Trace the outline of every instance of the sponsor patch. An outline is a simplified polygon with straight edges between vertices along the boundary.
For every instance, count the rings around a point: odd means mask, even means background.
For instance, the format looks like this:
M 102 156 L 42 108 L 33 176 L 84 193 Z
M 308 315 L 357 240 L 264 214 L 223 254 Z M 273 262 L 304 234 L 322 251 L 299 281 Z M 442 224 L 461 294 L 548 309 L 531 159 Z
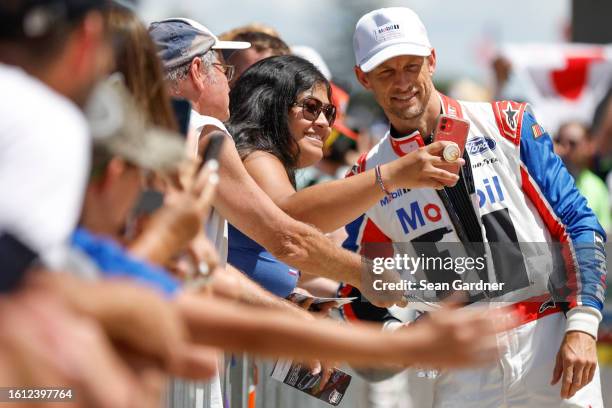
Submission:
M 479 168 L 485 166 L 491 165 L 496 163 L 499 162 L 499 159 L 495 157 L 491 158 L 487 158 L 479 162 L 472 164 L 472 168 L 474 169 Z
M 423 227 L 428 223 L 434 223 L 439 222 L 442 218 L 442 212 L 440 207 L 433 203 L 422 204 L 417 201 L 413 201 L 409 205 L 396 209 L 396 214 L 405 234 Z
M 383 207 L 387 205 L 393 200 L 402 196 L 410 191 L 410 189 L 408 189 L 402 188 L 391 192 L 391 197 L 387 196 L 380 200 L 380 205 Z
M 478 201 L 479 208 L 483 208 L 485 204 L 493 205 L 491 204 L 501 203 L 505 201 L 505 196 L 498 176 L 493 176 L 492 179 L 486 178 L 482 179 L 482 189 L 478 188 L 476 189 L 476 193 L 478 197 Z
M 380 26 L 375 30 L 374 30 L 376 41 L 381 42 L 401 37 L 402 33 L 400 28 L 400 24 L 393 23 L 389 23 L 382 26 Z
M 468 152 L 469 156 L 479 155 L 489 150 L 495 150 L 496 146 L 496 142 L 492 138 L 485 136 L 478 136 L 468 140 L 465 147 Z

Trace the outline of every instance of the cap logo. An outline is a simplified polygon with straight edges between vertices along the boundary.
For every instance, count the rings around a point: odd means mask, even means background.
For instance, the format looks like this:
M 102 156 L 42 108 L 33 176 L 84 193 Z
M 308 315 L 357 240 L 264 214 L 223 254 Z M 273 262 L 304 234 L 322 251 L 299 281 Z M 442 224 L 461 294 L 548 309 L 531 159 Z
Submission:
M 378 27 L 374 32 L 376 41 L 381 42 L 401 37 L 402 35 L 399 24 L 392 23 L 388 23 Z

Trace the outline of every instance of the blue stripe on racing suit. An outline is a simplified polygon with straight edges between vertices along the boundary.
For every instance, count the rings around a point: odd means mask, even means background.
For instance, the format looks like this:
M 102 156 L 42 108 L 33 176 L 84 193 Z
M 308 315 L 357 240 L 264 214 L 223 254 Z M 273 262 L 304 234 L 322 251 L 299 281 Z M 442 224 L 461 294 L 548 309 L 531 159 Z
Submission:
M 601 311 L 603 307 L 606 274 L 605 251 L 603 246 L 606 236 L 593 211 L 588 207 L 587 202 L 575 186 L 574 180 L 560 159 L 554 152 L 551 138 L 547 133 L 543 133 L 532 114 L 527 110 L 523 117 L 520 139 L 520 159 L 529 177 L 538 187 L 541 197 L 552 211 L 547 214 L 540 214 L 544 220 L 548 217 L 550 223 L 554 219 L 561 235 L 565 234 L 571 248 L 570 253 L 571 260 L 570 273 L 575 273 L 575 292 L 571 295 L 570 306 L 591 306 Z M 563 241 L 563 237 L 551 230 L 553 238 Z

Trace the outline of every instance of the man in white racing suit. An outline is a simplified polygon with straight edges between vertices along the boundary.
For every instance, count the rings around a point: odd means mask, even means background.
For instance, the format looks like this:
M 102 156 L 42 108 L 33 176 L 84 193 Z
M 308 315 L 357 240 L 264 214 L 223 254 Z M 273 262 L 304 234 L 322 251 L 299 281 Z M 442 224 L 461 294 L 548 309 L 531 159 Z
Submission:
M 488 103 L 466 103 L 456 101 L 437 92 L 431 82 L 436 66 L 436 54 L 429 42 L 425 28 L 417 15 L 408 8 L 385 8 L 368 13 L 358 21 L 354 35 L 355 71 L 359 82 L 372 93 L 390 121 L 390 131 L 371 151 L 361 157 L 347 176 L 378 167 L 428 143 L 441 113 L 469 121 L 470 125 L 459 182 L 451 188 L 386 191 L 384 173 L 377 180 L 387 196 L 346 228 L 349 236 L 343 246 L 368 256 L 403 253 L 419 256 L 424 243 L 436 249 L 438 243 L 455 243 L 470 254 L 485 254 L 487 268 L 476 276 L 482 281 L 502 283 L 501 289 L 470 292 L 470 302 L 488 307 L 506 307 L 519 313 L 520 326 L 498 337 L 500 358 L 495 365 L 476 369 L 442 372 L 434 381 L 434 407 L 603 407 L 596 352 L 596 339 L 604 297 L 606 269 L 604 247 L 605 233 L 561 161 L 553 152 L 551 139 L 537 122 L 526 104 L 507 101 Z M 343 312 L 346 319 L 385 320 L 399 326 L 385 309 L 379 309 L 364 301 L 344 306 Z M 342 296 L 354 296 L 359 293 L 349 285 L 340 289 Z M 389 243 L 385 250 L 368 250 L 368 245 Z M 562 273 L 555 274 L 555 265 L 561 265 Z

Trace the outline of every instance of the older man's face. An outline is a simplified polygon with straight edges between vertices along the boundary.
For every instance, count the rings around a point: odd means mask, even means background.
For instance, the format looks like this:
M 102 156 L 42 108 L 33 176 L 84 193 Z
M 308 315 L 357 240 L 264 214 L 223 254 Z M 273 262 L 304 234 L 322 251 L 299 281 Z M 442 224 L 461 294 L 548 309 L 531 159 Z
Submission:
M 200 98 L 203 114 L 217 118 L 223 122 L 229 120 L 229 94 L 230 90 L 225 68 L 222 66 L 226 64 L 220 53 L 213 51 L 215 54 L 215 62 L 209 71 L 204 75 L 205 77 L 202 84 L 203 88 Z

